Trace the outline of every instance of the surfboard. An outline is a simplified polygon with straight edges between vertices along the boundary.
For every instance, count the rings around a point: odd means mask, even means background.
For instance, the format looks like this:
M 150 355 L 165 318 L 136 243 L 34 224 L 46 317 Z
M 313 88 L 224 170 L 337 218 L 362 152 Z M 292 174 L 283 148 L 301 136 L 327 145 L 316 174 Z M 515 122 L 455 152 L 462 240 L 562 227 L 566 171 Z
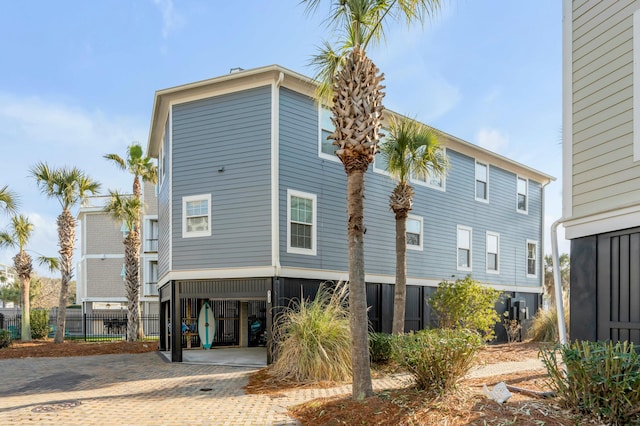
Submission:
M 200 311 L 198 319 L 198 331 L 201 342 L 204 349 L 210 349 L 215 335 L 216 329 L 215 319 L 211 308 L 207 301 L 205 302 Z

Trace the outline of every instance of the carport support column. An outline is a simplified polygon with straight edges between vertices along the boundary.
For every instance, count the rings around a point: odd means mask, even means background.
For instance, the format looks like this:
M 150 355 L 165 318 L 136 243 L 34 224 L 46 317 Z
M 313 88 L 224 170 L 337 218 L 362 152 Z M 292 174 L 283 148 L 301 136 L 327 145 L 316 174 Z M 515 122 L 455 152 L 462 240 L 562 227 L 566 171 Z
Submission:
M 172 362 L 182 362 L 182 355 L 181 336 L 182 330 L 181 326 L 182 322 L 181 311 L 181 304 L 179 288 L 179 283 L 175 281 L 171 281 L 171 356 Z
M 249 328 L 248 317 L 248 302 L 240 302 L 239 323 L 240 321 L 239 328 L 240 326 L 239 335 L 239 347 L 248 347 L 248 343 L 249 337 L 248 332 Z

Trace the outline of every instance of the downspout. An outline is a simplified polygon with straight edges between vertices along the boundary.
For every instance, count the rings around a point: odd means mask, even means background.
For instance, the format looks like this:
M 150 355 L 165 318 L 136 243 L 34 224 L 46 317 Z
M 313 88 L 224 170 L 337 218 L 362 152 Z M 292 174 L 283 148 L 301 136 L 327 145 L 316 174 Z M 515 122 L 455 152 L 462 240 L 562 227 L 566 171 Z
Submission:
M 271 247 L 272 253 L 272 265 L 274 269 L 274 277 L 279 277 L 281 272 L 280 257 L 280 232 L 279 222 L 280 218 L 279 211 L 279 191 L 280 193 L 279 183 L 279 89 L 284 77 L 284 73 L 280 72 L 277 80 L 273 85 L 272 104 L 271 108 L 272 116 L 272 121 L 271 125 L 272 129 L 271 164 L 271 222 L 272 236 L 271 234 L 272 243 Z
M 558 247 L 557 230 L 558 225 L 567 220 L 563 216 L 551 225 L 551 244 L 552 248 L 553 270 L 554 288 L 556 304 L 559 344 L 566 344 L 567 342 L 566 327 L 564 319 L 564 309 L 562 288 L 562 284 L 560 278 L 560 271 Z

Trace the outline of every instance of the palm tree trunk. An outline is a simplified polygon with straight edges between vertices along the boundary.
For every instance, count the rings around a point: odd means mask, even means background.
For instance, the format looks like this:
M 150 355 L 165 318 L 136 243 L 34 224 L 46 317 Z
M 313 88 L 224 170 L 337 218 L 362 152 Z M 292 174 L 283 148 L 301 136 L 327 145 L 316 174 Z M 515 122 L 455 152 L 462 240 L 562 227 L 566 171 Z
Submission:
M 359 401 L 373 395 L 370 367 L 368 333 L 368 325 L 364 260 L 364 171 L 360 168 L 354 168 L 347 175 L 347 206 L 348 228 L 349 264 L 349 296 L 351 340 L 352 338 L 351 353 L 353 374 L 352 391 L 352 398 Z
M 142 284 L 141 282 L 140 263 L 138 259 L 138 266 L 136 283 L 138 287 L 136 303 L 137 321 L 137 339 L 144 339 L 144 333 L 143 322 L 140 313 L 140 289 Z M 139 177 L 136 175 L 133 182 L 133 194 L 136 199 L 142 201 L 141 184 Z M 136 219 L 135 226 L 139 236 L 141 235 L 141 225 L 142 221 L 141 219 L 142 211 L 139 211 L 138 216 Z M 140 236 L 137 240 L 137 246 L 135 249 L 139 260 L 139 258 L 141 247 L 141 240 Z
M 139 279 L 140 259 L 139 255 L 140 239 L 140 235 L 137 229 L 132 229 L 124 242 L 125 246 L 125 279 L 128 305 L 127 322 L 127 341 L 131 342 L 136 341 L 138 334 L 139 312 Z
M 394 308 L 392 330 L 392 334 L 400 334 L 404 333 L 406 302 L 406 224 L 407 214 L 405 213 L 400 215 L 396 214 L 396 279 L 394 297 Z
M 72 263 L 75 240 L 75 219 L 67 208 L 58 217 L 57 222 L 58 230 L 60 262 L 61 278 L 61 283 L 55 335 L 54 342 L 59 344 L 64 342 L 66 322 L 66 309 L 68 302 L 68 288 L 73 275 Z
M 30 287 L 30 277 L 21 276 L 22 290 L 21 300 L 22 306 L 21 334 L 21 341 L 27 342 L 32 340 L 30 322 L 30 299 L 29 295 Z

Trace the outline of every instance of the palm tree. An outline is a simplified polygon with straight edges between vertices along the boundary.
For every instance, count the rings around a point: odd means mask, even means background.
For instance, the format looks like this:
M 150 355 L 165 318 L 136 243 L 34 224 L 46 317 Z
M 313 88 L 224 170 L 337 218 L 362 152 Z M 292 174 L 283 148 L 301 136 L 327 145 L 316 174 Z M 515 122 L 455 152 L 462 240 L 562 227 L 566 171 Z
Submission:
M 17 209 L 18 199 L 17 195 L 8 189 L 8 186 L 5 185 L 4 187 L 0 188 L 0 207 L 4 212 L 9 213 L 15 213 L 16 209 Z
M 30 313 L 31 293 L 30 283 L 33 270 L 33 265 L 31 256 L 26 252 L 26 247 L 33 232 L 34 227 L 27 217 L 22 215 L 16 215 L 11 218 L 10 230 L 0 233 L 0 248 L 5 247 L 14 247 L 20 250 L 13 258 L 14 264 L 14 268 L 20 280 L 20 300 L 22 321 L 21 322 L 21 341 L 31 341 Z M 58 268 L 58 259 L 40 256 L 39 255 L 38 260 L 41 265 L 46 264 L 50 270 L 54 270 Z
M 395 215 L 396 225 L 396 276 L 392 330 L 392 334 L 400 334 L 404 332 L 404 327 L 406 299 L 406 222 L 409 212 L 412 208 L 414 193 L 413 187 L 409 184 L 411 177 L 416 176 L 428 177 L 433 174 L 442 175 L 447 167 L 447 160 L 435 134 L 432 129 L 406 117 L 399 119 L 392 119 L 389 129 L 389 134 L 384 144 L 380 145 L 381 154 L 387 163 L 387 170 L 393 178 L 397 180 L 397 184 L 390 196 L 389 206 Z
M 141 202 L 138 198 L 121 194 L 115 191 L 109 191 L 110 195 L 110 201 L 105 207 L 105 211 L 110 214 L 113 219 L 119 222 L 122 221 L 128 230 L 128 233 L 123 242 L 125 247 L 125 277 L 128 306 L 127 319 L 127 340 L 131 342 L 135 341 L 138 336 L 140 288 L 139 283 L 140 258 L 139 254 L 140 244 L 140 233 L 135 224 L 138 219 L 142 207 Z
M 11 217 L 10 232 L 4 232 L 0 234 L 0 247 L 8 246 L 13 247 L 17 246 L 19 251 L 13 258 L 15 271 L 20 279 L 21 285 L 21 313 L 22 317 L 21 326 L 21 341 L 31 341 L 29 285 L 32 271 L 33 271 L 32 258 L 25 250 L 27 243 L 30 238 L 33 231 L 33 225 L 26 216 L 20 215 Z
M 365 52 L 369 44 L 383 39 L 385 27 L 393 20 L 403 20 L 410 24 L 416 21 L 422 22 L 439 8 L 439 0 L 342 0 L 331 2 L 328 21 L 339 30 L 341 35 L 333 48 L 331 42 L 324 42 L 324 48 L 311 60 L 319 69 L 316 79 L 320 81 L 319 97 L 326 99 L 332 94 L 332 120 L 336 131 L 329 137 L 337 147 L 336 154 L 343 163 L 347 177 L 347 226 L 349 258 L 350 314 L 350 325 L 352 336 L 352 365 L 353 371 L 352 396 L 353 400 L 361 400 L 373 394 L 370 370 L 368 343 L 368 325 L 364 265 L 364 174 L 376 155 L 382 121 L 383 76 Z M 322 0 L 303 0 L 307 5 L 307 11 L 315 11 Z
M 116 154 L 107 154 L 103 157 L 112 161 L 122 170 L 127 170 L 134 176 L 133 187 L 133 194 L 136 199 L 142 207 L 141 189 L 141 184 L 140 179 L 145 182 L 157 183 L 158 177 L 158 170 L 151 157 L 143 156 L 143 150 L 140 144 L 134 143 L 128 147 L 126 160 Z M 129 283 L 138 287 L 135 293 L 137 295 L 136 308 L 136 318 L 138 322 L 137 331 L 137 338 L 141 339 L 144 338 L 143 324 L 139 315 L 140 309 L 140 303 L 139 299 L 140 291 L 140 262 L 138 261 L 136 270 L 132 272 L 131 279 L 136 280 Z M 131 240 L 129 244 L 138 244 L 135 246 L 127 246 L 127 250 L 134 250 L 139 258 L 140 253 L 141 241 L 140 237 L 142 208 L 140 208 L 134 221 L 130 230 L 136 229 L 138 237 L 137 240 Z M 132 301 L 128 300 L 129 306 L 131 306 Z M 127 282 L 129 286 L 128 277 Z
M 82 203 L 89 194 L 95 194 L 101 185 L 92 179 L 81 170 L 77 168 L 65 168 L 52 169 L 46 163 L 40 162 L 31 169 L 31 174 L 36 180 L 38 186 L 42 193 L 48 197 L 57 199 L 63 209 L 57 220 L 59 253 L 60 257 L 61 283 L 59 303 L 56 325 L 55 343 L 64 343 L 64 338 L 66 315 L 66 308 L 68 300 L 68 287 L 73 275 L 72 263 L 75 244 L 75 228 L 76 222 L 74 217 L 71 213 L 70 209 Z

